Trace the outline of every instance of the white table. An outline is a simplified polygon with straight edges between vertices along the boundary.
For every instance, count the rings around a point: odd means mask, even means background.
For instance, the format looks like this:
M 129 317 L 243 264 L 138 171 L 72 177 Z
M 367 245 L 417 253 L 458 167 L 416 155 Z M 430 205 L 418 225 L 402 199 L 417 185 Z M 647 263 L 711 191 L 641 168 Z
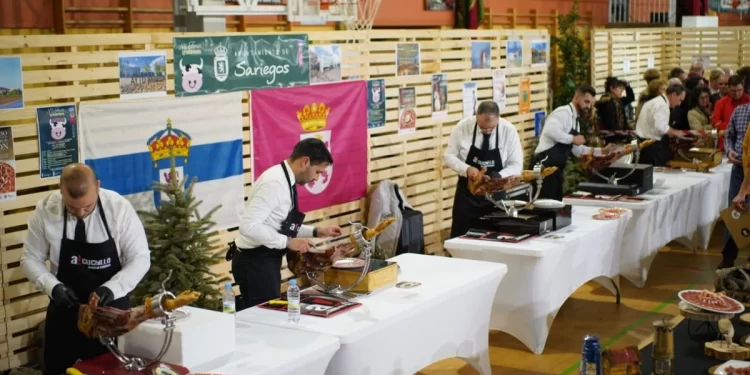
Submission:
M 340 347 L 338 338 L 331 336 L 240 321 L 236 321 L 236 347 L 234 353 L 229 353 L 223 357 L 190 369 L 192 373 L 215 373 L 227 375 L 265 375 L 300 374 L 321 375 L 325 373 L 331 359 Z
M 330 375 L 359 375 L 412 374 L 433 363 L 448 358 L 458 357 L 465 360 L 485 375 L 491 374 L 488 349 L 489 320 L 493 297 L 507 270 L 506 265 L 435 256 L 405 254 L 389 259 L 400 264 L 399 281 L 421 282 L 419 286 L 409 289 L 387 287 L 357 299 L 361 306 L 331 318 L 303 317 L 298 325 L 286 323 L 286 314 L 256 307 L 237 313 L 238 321 L 251 322 L 335 336 L 340 340 L 341 348 L 334 356 L 326 372 Z
M 453 257 L 482 260 L 507 264 L 509 270 L 494 299 L 490 328 L 506 332 L 514 336 L 536 354 L 543 352 L 552 322 L 563 303 L 578 287 L 591 280 L 595 280 L 619 297 L 620 247 L 625 229 L 632 213 L 627 213 L 617 220 L 595 220 L 591 217 L 600 210 L 592 207 L 573 207 L 572 225 L 544 236 L 517 243 L 507 243 L 457 238 L 446 241 L 445 246 Z M 550 236 L 563 236 L 559 239 L 544 238 Z
M 662 181 L 650 191 L 639 196 L 648 200 L 635 203 L 629 202 L 568 198 L 563 199 L 565 203 L 577 206 L 610 207 L 616 206 L 628 208 L 633 211 L 633 217 L 628 224 L 623 240 L 620 263 L 620 274 L 640 288 L 644 286 L 647 279 L 649 268 L 659 250 L 668 243 L 674 240 L 685 239 L 682 243 L 692 244 L 698 225 L 701 208 L 701 195 L 708 183 L 708 179 L 679 177 L 679 173 L 666 174 Z

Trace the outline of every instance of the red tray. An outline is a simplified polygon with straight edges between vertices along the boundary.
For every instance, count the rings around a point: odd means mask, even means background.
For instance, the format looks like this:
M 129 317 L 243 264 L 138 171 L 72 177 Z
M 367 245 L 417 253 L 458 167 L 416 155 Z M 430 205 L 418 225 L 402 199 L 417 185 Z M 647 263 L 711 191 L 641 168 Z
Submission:
M 97 357 L 77 363 L 73 367 L 86 375 L 152 375 L 152 369 L 160 364 L 155 364 L 142 371 L 128 371 L 121 368 L 121 364 L 110 352 Z M 179 374 L 184 375 L 189 374 L 189 370 L 181 366 L 166 364 Z

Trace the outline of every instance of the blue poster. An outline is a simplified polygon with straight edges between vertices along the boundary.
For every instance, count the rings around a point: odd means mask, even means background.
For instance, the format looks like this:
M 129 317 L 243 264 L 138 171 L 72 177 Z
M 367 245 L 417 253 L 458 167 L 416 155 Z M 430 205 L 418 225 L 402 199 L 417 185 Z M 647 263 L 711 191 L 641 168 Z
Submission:
M 79 162 L 78 125 L 75 105 L 58 106 L 37 108 L 37 119 L 39 150 L 40 178 L 51 178 L 60 176 L 62 170 L 66 165 Z
M 546 112 L 544 111 L 539 111 L 534 113 L 534 123 L 535 137 L 539 137 L 541 134 L 544 124 L 546 116 Z
M 385 95 L 385 84 L 384 79 L 376 79 L 367 81 L 368 90 L 367 94 L 368 106 L 367 105 L 368 111 L 367 113 L 368 117 L 368 129 L 378 128 L 385 126 L 386 120 Z

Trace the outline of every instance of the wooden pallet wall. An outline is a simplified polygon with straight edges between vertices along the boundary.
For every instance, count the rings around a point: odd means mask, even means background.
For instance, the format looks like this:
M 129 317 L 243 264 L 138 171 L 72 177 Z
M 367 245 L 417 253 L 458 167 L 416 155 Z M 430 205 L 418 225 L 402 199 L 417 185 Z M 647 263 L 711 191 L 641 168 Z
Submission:
M 717 28 L 669 28 L 625 29 L 596 29 L 591 32 L 591 81 L 599 93 L 603 92 L 606 76 L 615 76 L 629 81 L 637 94 L 645 88 L 644 73 L 648 68 L 649 55 L 654 57 L 654 68 L 659 69 L 665 77 L 673 67 L 682 67 L 686 72 L 690 68 L 694 56 L 710 56 L 710 66 L 706 67 L 706 78 L 712 68 L 729 67 L 735 70 L 740 67 L 750 65 L 750 48 L 747 44 L 750 39 L 750 27 L 721 27 Z M 623 60 L 630 60 L 630 72 L 623 72 Z
M 443 165 L 443 154 L 451 130 L 462 117 L 462 81 L 477 81 L 479 100 L 492 100 L 491 71 L 471 71 L 471 41 L 477 39 L 493 41 L 492 68 L 505 68 L 505 42 L 509 36 L 526 40 L 548 39 L 547 30 L 379 30 L 367 32 L 309 32 L 312 44 L 341 44 L 343 52 L 342 63 L 344 80 L 355 76 L 363 78 L 384 78 L 387 86 L 387 126 L 369 131 L 369 181 L 371 185 L 388 178 L 401 186 L 413 206 L 424 213 L 424 233 L 428 253 L 441 255 L 444 233 L 450 228 L 452 200 L 456 183 L 456 174 Z M 12 201 L 0 203 L 0 262 L 2 266 L 2 306 L 0 313 L 0 370 L 32 362 L 35 355 L 34 331 L 43 318 L 48 299 L 33 288 L 19 268 L 26 225 L 36 202 L 57 188 L 57 179 L 40 180 L 35 108 L 42 105 L 119 100 L 118 53 L 122 51 L 165 50 L 168 57 L 168 91 L 173 95 L 172 39 L 178 34 L 167 33 L 0 36 L 0 55 L 21 55 L 23 64 L 26 107 L 22 110 L 0 111 L 0 126 L 12 125 L 16 151 L 18 197 Z M 548 98 L 547 68 L 518 68 L 507 72 L 507 104 L 502 116 L 516 125 L 525 145 L 533 135 L 533 111 L 546 109 Z M 343 224 L 362 219 L 367 202 L 363 200 L 308 213 L 308 224 Z M 417 132 L 408 136 L 398 136 L 398 87 L 416 86 L 418 111 Z M 397 42 L 420 42 L 422 75 L 395 77 Z M 431 120 L 431 73 L 447 73 L 449 80 L 449 115 L 442 121 Z M 521 76 L 530 76 L 532 84 L 532 114 L 518 114 L 518 84 Z M 247 192 L 251 182 L 250 123 L 245 109 L 245 178 Z M 223 245 L 235 237 L 235 230 L 217 234 Z M 215 267 L 215 271 L 226 275 L 231 265 L 225 262 Z M 528 41 L 523 55 L 531 56 Z

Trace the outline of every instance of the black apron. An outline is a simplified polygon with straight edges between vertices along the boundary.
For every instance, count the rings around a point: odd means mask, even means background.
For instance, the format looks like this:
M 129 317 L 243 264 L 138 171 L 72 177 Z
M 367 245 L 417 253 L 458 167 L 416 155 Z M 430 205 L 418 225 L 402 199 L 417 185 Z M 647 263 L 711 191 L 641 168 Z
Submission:
M 464 235 L 470 228 L 476 228 L 480 226 L 480 219 L 494 210 L 495 206 L 483 196 L 476 196 L 470 193 L 468 189 L 468 177 L 459 177 L 454 197 L 454 201 L 452 211 L 452 220 L 450 238 L 452 238 Z M 503 168 L 503 162 L 499 148 L 499 129 L 496 128 L 496 148 L 491 150 L 484 151 L 474 146 L 477 130 L 477 124 L 475 124 L 470 148 L 465 161 L 470 166 L 479 169 L 483 167 L 487 167 L 486 176 L 497 175 Z
M 105 242 L 96 244 L 67 239 L 67 212 L 65 208 L 63 218 L 64 222 L 60 250 L 57 279 L 75 292 L 81 304 L 86 304 L 91 293 L 97 288 L 109 280 L 122 269 L 116 245 L 112 236 L 100 199 L 97 203 L 100 216 L 109 237 Z M 106 347 L 101 344 L 98 338 L 94 339 L 88 338 L 79 331 L 77 326 L 78 316 L 78 307 L 70 309 L 55 306 L 52 301 L 48 306 L 45 324 L 44 355 L 45 375 L 61 375 L 79 360 L 86 360 L 107 353 Z M 124 310 L 130 309 L 129 294 L 112 302 L 108 306 Z
M 238 249 L 235 244 L 231 242 L 228 257 L 232 262 L 232 271 L 234 278 L 240 289 L 241 299 L 237 311 L 257 305 L 280 297 L 282 260 L 288 250 L 273 249 L 263 246 L 251 249 Z M 286 178 L 292 201 L 292 206 L 278 233 L 295 239 L 306 215 L 298 210 L 297 185 L 292 185 L 285 165 L 282 161 L 281 166 Z
M 638 163 L 641 164 L 651 165 L 655 167 L 661 167 L 666 166 L 673 156 L 670 147 L 669 137 L 665 135 L 659 140 L 658 140 L 653 144 L 640 150 L 639 160 Z M 647 140 L 639 137 L 638 137 L 639 143 Z M 662 95 L 662 99 L 667 100 Z
M 553 199 L 559 201 L 563 201 L 564 189 L 564 170 L 572 150 L 573 144 L 556 143 L 553 147 L 534 156 L 533 161 L 534 165 L 547 158 L 543 163 L 544 167 L 557 167 L 557 170 L 552 174 L 544 178 L 538 199 Z M 578 117 L 575 118 L 575 126 L 570 130 L 569 134 L 575 137 L 579 135 L 579 128 Z M 576 113 L 570 104 L 571 108 L 571 113 Z M 534 180 L 533 184 L 536 192 L 536 183 Z

